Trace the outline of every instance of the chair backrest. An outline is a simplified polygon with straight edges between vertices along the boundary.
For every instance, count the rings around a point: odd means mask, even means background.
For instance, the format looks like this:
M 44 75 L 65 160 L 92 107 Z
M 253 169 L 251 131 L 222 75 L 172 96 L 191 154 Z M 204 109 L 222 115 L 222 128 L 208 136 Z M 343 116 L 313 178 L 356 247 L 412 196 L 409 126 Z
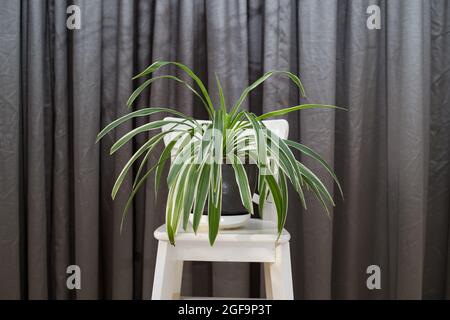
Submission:
M 266 127 L 274 133 L 280 138 L 287 139 L 289 131 L 289 125 L 287 121 L 283 119 L 278 119 L 274 120 L 265 120 L 261 121 L 266 125 Z M 164 142 L 166 146 L 180 133 L 174 132 L 164 135 Z M 171 117 L 167 117 L 163 119 L 166 120 L 183 122 L 185 120 L 181 118 Z M 167 124 L 162 127 L 162 131 L 165 132 L 172 128 L 174 124 Z M 197 120 L 198 123 L 203 124 L 209 124 L 212 122 L 209 120 Z M 181 124 L 178 125 L 178 129 L 186 129 L 191 128 L 187 125 Z M 176 151 L 174 146 L 175 153 Z
M 269 130 L 270 130 L 281 139 L 287 139 L 289 132 L 289 125 L 287 121 L 283 119 L 277 119 L 275 120 L 264 120 L 262 121 Z M 277 217 L 276 213 L 276 209 L 273 203 L 269 199 L 269 203 L 266 203 L 263 215 L 263 220 L 276 221 Z M 164 136 L 164 142 L 167 146 L 176 136 L 180 134 L 179 132 L 171 132 Z M 167 117 L 163 120 L 167 120 L 183 122 L 185 120 L 181 118 L 171 117 Z M 165 132 L 169 130 L 173 127 L 173 124 L 167 124 L 162 127 L 162 131 Z M 177 144 L 175 144 L 172 150 L 171 157 L 172 155 L 172 161 L 177 152 Z M 201 124 L 209 124 L 212 122 L 209 120 L 196 120 Z M 176 129 L 186 129 L 191 128 L 187 125 L 181 124 Z M 254 201 L 256 202 L 258 198 L 258 195 L 254 195 Z

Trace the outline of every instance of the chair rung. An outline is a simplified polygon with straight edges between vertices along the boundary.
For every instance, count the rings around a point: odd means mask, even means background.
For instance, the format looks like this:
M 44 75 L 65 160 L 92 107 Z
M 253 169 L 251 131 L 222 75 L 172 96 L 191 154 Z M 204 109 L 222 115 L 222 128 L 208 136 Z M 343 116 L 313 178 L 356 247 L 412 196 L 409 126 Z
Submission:
M 194 261 L 237 262 L 275 262 L 275 251 L 276 247 L 274 243 L 242 243 L 222 242 L 216 243 L 213 248 L 208 242 L 201 243 L 192 241 L 179 241 L 173 249 L 177 258 L 184 261 Z

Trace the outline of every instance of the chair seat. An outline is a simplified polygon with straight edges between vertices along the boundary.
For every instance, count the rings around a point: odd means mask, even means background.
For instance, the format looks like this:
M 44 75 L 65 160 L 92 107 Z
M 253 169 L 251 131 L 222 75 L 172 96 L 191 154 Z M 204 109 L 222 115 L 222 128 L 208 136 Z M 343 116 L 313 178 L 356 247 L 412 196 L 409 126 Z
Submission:
M 277 228 L 276 224 L 271 221 L 267 221 L 259 219 L 250 219 L 248 223 L 243 228 L 224 230 L 219 230 L 215 243 L 216 244 L 227 242 L 252 243 L 269 243 L 271 242 L 275 244 L 278 237 Z M 191 226 L 189 226 L 187 232 L 180 228 L 175 239 L 176 244 L 187 241 L 190 242 L 209 243 L 207 228 L 202 229 L 200 227 L 197 234 L 194 233 Z M 168 237 L 165 224 L 155 230 L 154 235 L 157 240 L 168 241 Z M 290 241 L 290 234 L 284 228 L 278 240 L 278 243 L 284 243 Z

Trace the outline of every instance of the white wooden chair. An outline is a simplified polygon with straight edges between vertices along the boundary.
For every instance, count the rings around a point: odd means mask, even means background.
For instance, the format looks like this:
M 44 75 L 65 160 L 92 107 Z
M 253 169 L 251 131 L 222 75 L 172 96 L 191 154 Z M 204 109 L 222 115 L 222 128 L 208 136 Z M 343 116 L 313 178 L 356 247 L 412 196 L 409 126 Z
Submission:
M 274 204 L 269 201 L 265 205 L 263 219 L 251 219 L 245 227 L 232 230 L 219 230 L 214 246 L 210 246 L 207 231 L 198 231 L 196 236 L 191 229 L 185 232 L 181 227 L 176 237 L 176 246 L 172 246 L 169 242 L 165 224 L 161 226 L 153 233 L 158 242 L 158 247 L 152 294 L 152 300 L 167 299 L 180 299 L 183 265 L 183 261 L 211 261 L 234 262 L 264 262 L 264 274 L 266 294 L 267 299 L 284 299 L 289 300 L 293 299 L 293 289 L 289 241 L 291 235 L 284 229 L 277 243 L 276 212 Z M 288 138 L 288 122 L 284 120 L 269 120 L 264 122 L 266 126 L 281 138 Z M 169 134 L 164 137 L 166 145 L 172 140 L 173 136 Z M 253 200 L 257 203 L 258 195 L 254 194 Z M 168 130 L 167 126 L 163 130 Z

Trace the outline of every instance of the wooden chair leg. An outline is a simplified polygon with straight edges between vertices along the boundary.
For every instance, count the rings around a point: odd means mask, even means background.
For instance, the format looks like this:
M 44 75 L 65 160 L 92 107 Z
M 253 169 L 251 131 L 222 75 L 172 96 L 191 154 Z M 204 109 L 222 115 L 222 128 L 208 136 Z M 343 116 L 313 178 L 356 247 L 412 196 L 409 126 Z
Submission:
M 264 277 L 265 287 L 266 299 L 271 300 L 273 300 L 272 285 L 272 281 L 270 275 L 270 267 L 271 263 L 264 263 Z
M 276 261 L 273 263 L 265 263 L 264 268 L 267 299 L 286 300 L 293 300 L 293 289 L 291 265 L 289 241 L 277 246 L 276 251 Z
M 168 241 L 159 241 L 157 255 L 154 278 L 152 296 L 152 300 L 171 300 L 180 298 L 183 265 L 183 261 L 177 260 L 174 252 L 174 248 L 170 245 Z

